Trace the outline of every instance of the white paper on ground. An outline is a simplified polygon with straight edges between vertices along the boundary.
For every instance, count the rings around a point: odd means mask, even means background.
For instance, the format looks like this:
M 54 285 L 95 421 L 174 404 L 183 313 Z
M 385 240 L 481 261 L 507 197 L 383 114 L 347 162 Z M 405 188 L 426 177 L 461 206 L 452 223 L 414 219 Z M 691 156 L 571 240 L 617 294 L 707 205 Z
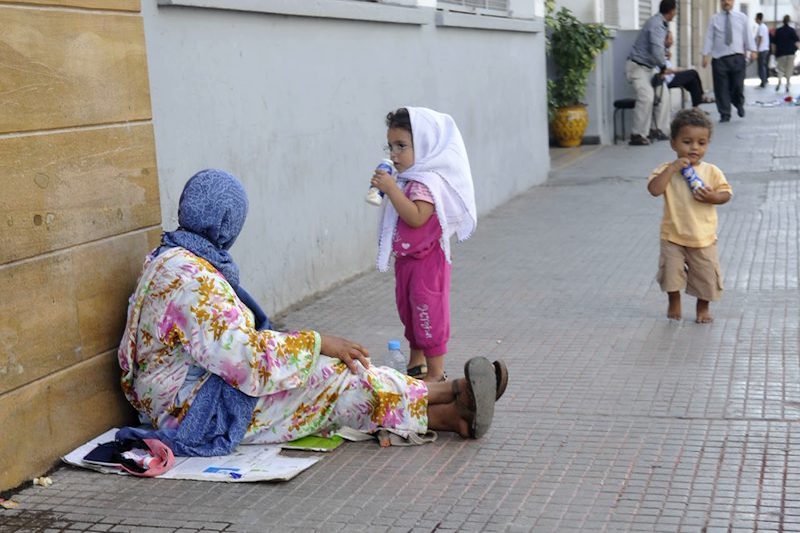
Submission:
M 231 455 L 216 457 L 176 457 L 174 465 L 170 470 L 157 477 L 161 479 L 177 479 L 207 481 L 242 482 L 269 481 L 284 481 L 289 480 L 319 461 L 320 457 L 308 457 L 298 458 L 281 456 L 279 445 L 241 445 Z M 107 473 L 130 475 L 121 469 L 86 463 L 81 459 L 99 444 L 113 440 L 118 428 L 113 428 L 63 456 L 62 460 L 71 465 Z
M 337 434 L 347 440 L 356 442 L 370 440 L 374 440 L 375 437 L 372 435 L 359 430 L 347 427 L 341 427 L 337 432 Z

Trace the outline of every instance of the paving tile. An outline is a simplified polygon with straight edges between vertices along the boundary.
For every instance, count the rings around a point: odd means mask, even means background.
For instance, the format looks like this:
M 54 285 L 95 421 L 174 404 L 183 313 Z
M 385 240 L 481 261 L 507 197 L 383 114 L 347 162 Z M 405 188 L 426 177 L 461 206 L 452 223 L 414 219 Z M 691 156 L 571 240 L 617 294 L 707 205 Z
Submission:
M 240 485 L 127 478 L 62 467 L 51 474 L 56 482 L 49 490 L 28 486 L 14 495 L 22 510 L 0 514 L 0 525 L 26 530 L 186 532 L 309 531 L 650 531 L 800 531 L 800 447 L 799 274 L 800 135 L 796 118 L 777 109 L 752 108 L 745 119 L 717 129 L 707 158 L 726 173 L 736 192 L 731 203 L 719 207 L 719 245 L 726 289 L 721 300 L 711 305 L 717 319 L 710 326 L 693 323 L 693 299 L 684 297 L 684 321 L 665 319 L 666 299 L 655 282 L 661 200 L 650 198 L 644 187 L 646 173 L 670 153 L 659 146 L 637 150 L 637 175 L 621 175 L 620 162 L 635 154 L 629 146 L 603 147 L 554 174 L 546 185 L 525 192 L 481 219 L 474 238 L 453 246 L 452 336 L 445 366 L 456 377 L 468 357 L 477 354 L 506 359 L 511 375 L 507 394 L 497 405 L 492 429 L 484 439 L 470 443 L 445 433 L 432 445 L 384 450 L 372 445 L 347 444 L 289 483 Z M 282 323 L 325 331 L 360 340 L 374 353 L 380 353 L 388 338 L 403 338 L 393 301 L 393 275 L 367 272 L 279 317 Z M 769 150 L 746 139 L 781 132 Z

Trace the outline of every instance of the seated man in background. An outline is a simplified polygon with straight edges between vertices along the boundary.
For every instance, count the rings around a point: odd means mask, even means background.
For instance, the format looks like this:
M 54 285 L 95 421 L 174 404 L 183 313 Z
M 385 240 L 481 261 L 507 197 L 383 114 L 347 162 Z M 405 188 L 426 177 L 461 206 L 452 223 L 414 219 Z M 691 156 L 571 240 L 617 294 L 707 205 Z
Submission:
M 696 108 L 703 103 L 712 103 L 713 99 L 707 98 L 704 94 L 701 80 L 697 71 L 692 68 L 684 68 L 674 67 L 670 61 L 671 57 L 670 49 L 674 42 L 672 33 L 668 30 L 665 42 L 665 59 L 666 68 L 664 72 L 664 80 L 669 88 L 682 88 L 690 93 L 692 101 L 692 106 Z

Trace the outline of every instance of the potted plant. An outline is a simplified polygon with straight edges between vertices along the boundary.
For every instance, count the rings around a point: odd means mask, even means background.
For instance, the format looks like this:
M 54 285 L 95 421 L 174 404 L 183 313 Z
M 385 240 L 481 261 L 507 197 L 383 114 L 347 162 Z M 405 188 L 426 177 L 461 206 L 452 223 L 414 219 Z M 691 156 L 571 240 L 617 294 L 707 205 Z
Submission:
M 546 26 L 548 35 L 547 42 L 547 51 L 555 67 L 555 77 L 548 80 L 548 114 L 554 137 L 560 146 L 569 147 L 580 145 L 588 122 L 588 113 L 583 102 L 589 75 L 594 67 L 597 55 L 606 48 L 610 32 L 603 24 L 580 22 L 568 8 L 563 7 L 555 14 L 555 0 L 547 0 Z

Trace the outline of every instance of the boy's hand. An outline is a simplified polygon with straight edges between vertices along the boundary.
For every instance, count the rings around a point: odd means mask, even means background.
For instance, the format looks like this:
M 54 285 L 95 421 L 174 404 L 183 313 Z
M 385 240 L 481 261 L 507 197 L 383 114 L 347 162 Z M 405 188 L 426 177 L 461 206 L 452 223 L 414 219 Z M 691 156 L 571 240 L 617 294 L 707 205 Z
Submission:
M 680 172 L 682 169 L 691 165 L 691 163 L 689 159 L 685 157 L 682 157 L 675 160 L 672 164 L 673 168 L 676 172 Z
M 389 174 L 384 170 L 380 169 L 375 171 L 371 180 L 371 185 L 378 188 L 381 191 L 385 193 L 389 191 L 392 186 L 396 186 L 396 180 Z
M 712 203 L 717 203 L 714 191 L 706 187 L 699 187 L 693 191 L 693 196 L 695 200 L 700 202 L 714 204 Z

